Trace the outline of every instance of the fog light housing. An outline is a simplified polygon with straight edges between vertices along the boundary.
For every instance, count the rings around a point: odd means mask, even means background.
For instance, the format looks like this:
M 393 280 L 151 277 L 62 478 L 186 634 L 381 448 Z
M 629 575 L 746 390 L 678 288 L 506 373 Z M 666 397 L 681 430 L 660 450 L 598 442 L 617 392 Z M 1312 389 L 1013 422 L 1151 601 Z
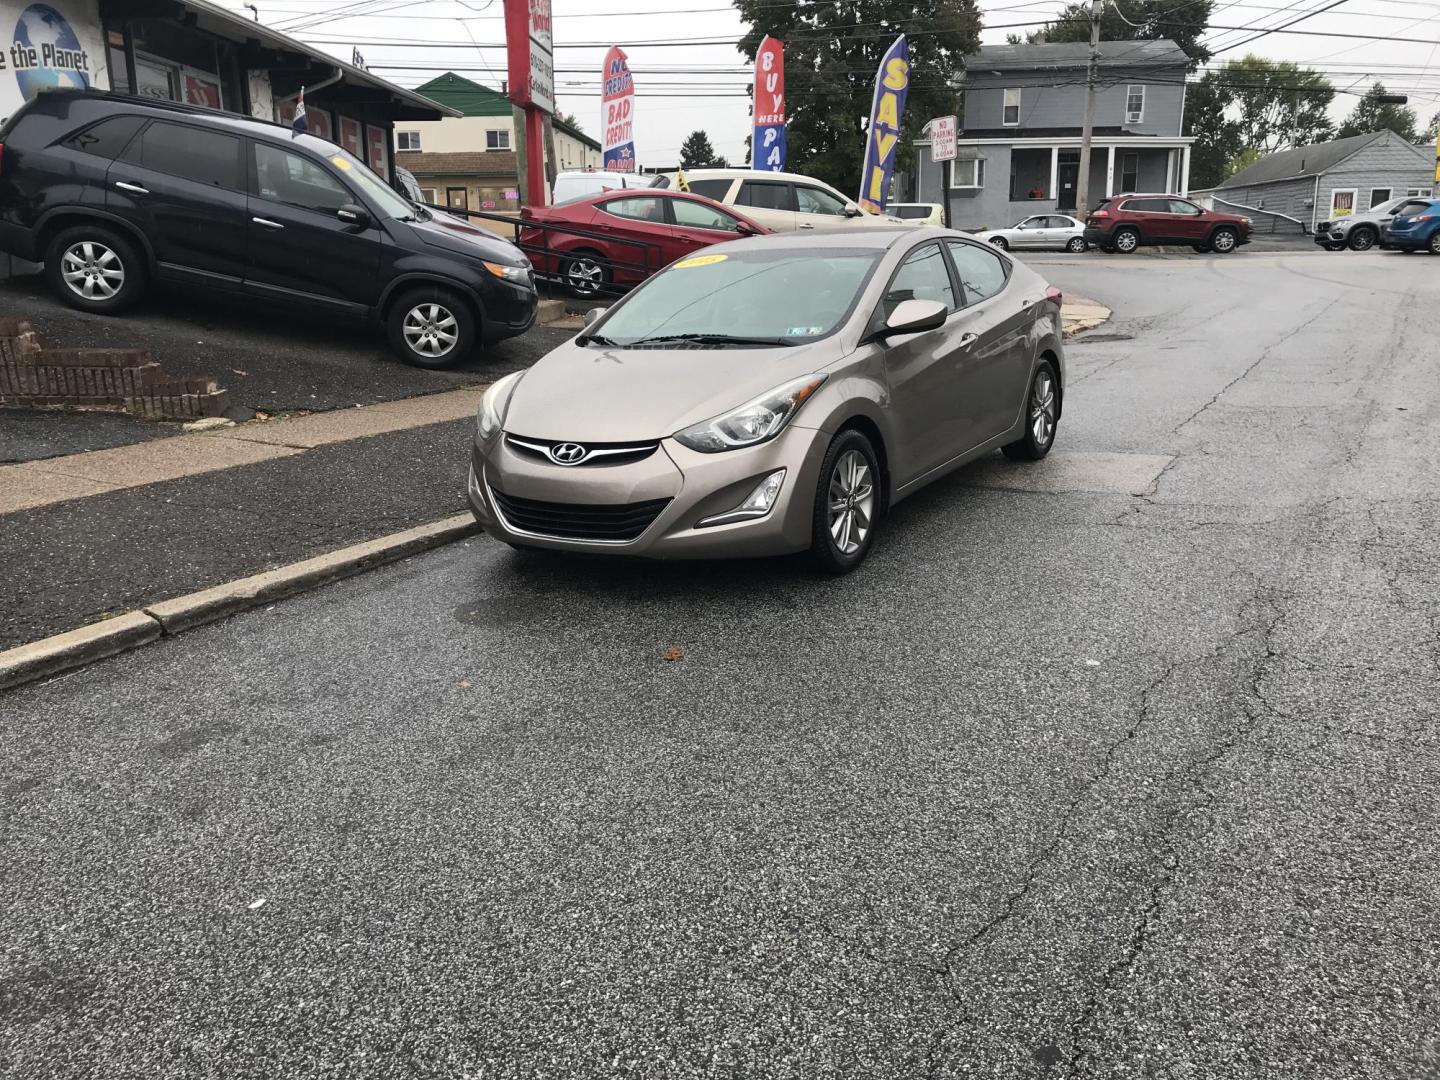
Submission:
M 696 528 L 704 528 L 763 518 L 770 512 L 778 498 L 786 475 L 786 470 L 782 468 L 767 475 L 753 490 L 742 503 L 730 511 L 702 519 L 697 523 Z

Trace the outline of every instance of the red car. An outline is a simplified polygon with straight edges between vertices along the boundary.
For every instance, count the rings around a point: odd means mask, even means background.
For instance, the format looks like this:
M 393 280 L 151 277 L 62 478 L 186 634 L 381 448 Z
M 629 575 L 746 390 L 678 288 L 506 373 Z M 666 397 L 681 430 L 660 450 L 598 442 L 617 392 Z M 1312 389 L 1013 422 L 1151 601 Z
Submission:
M 1251 221 L 1246 217 L 1206 210 L 1185 198 L 1163 194 L 1127 194 L 1102 200 L 1086 221 L 1084 240 L 1106 252 L 1132 253 L 1141 245 L 1188 244 L 1198 252 L 1229 253 L 1250 241 Z
M 669 190 L 632 188 L 612 190 L 544 208 L 523 208 L 519 242 L 539 275 L 561 279 L 577 295 L 588 297 L 611 285 L 634 286 L 673 261 L 706 246 L 748 235 L 766 234 L 771 230 L 703 196 Z M 525 225 L 529 222 L 559 226 L 555 230 Z

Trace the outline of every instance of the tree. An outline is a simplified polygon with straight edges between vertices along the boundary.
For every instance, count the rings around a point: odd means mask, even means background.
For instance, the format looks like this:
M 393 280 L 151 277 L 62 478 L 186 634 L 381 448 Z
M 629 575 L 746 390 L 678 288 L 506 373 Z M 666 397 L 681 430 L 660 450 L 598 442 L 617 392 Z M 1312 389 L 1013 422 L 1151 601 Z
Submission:
M 1216 186 L 1228 176 L 1227 164 L 1245 148 L 1240 123 L 1227 115 L 1232 95 L 1214 72 L 1207 72 L 1201 79 L 1188 85 L 1185 96 L 1184 134 L 1196 137 L 1196 142 L 1192 145 L 1190 183 L 1191 187 L 1203 189 Z
M 581 124 L 573 113 L 556 113 L 555 119 L 578 131 L 583 131 Z
M 1200 0 L 1179 4 L 1172 0 L 1124 0 L 1123 11 L 1118 3 L 1106 3 L 1101 19 L 1101 39 L 1105 41 L 1171 39 L 1190 57 L 1190 71 L 1212 56 L 1200 40 L 1206 32 L 1212 9 L 1212 0 Z M 1029 43 L 1088 42 L 1090 38 L 1089 5 L 1084 3 L 1069 3 L 1054 21 L 1026 36 Z
M 1440 111 L 1437 111 L 1430 120 L 1426 131 L 1422 136 L 1423 141 L 1429 144 L 1434 144 L 1440 136 Z
M 1417 129 L 1417 117 L 1413 110 L 1402 105 L 1385 103 L 1379 99 L 1387 94 L 1382 84 L 1375 82 L 1361 99 L 1339 129 L 1337 135 L 1342 138 L 1388 129 L 1394 131 L 1408 142 L 1415 142 L 1421 136 Z
M 1325 141 L 1333 137 L 1334 127 L 1327 114 L 1335 90 L 1322 74 L 1291 62 L 1277 62 L 1248 54 L 1241 59 L 1228 62 L 1217 74 L 1217 84 L 1227 92 L 1238 115 L 1243 147 L 1256 149 L 1263 154 L 1286 148 Z
M 830 0 L 823 4 L 778 4 L 773 0 L 734 0 L 737 10 L 750 27 L 738 47 L 752 63 L 762 37 L 768 34 L 785 43 L 788 169 L 822 178 L 846 193 L 858 191 L 866 143 L 866 128 L 879 60 L 901 32 L 910 35 L 911 73 L 896 168 L 909 168 L 914 158 L 914 142 L 923 124 L 933 117 L 953 114 L 957 106 L 954 82 L 963 68 L 963 58 L 979 47 L 980 16 L 974 0 Z
M 1223 179 L 1227 179 L 1248 168 L 1260 160 L 1263 155 L 1254 148 L 1247 148 L 1240 151 L 1225 164 Z
M 680 168 L 685 169 L 712 167 L 728 167 L 728 163 L 717 154 L 706 133 L 702 130 L 695 130 L 685 139 L 680 152 Z

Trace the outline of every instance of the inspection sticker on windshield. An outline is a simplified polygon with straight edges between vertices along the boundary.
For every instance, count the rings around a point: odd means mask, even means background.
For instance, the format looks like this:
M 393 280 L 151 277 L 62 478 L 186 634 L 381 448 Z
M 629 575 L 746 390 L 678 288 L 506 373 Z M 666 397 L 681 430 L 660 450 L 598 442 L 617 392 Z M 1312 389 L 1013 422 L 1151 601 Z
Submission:
M 788 328 L 786 332 L 786 336 L 811 336 L 823 333 L 823 327 L 811 326 L 794 326 Z
M 339 156 L 336 156 L 331 159 L 333 164 L 337 167 L 343 170 L 348 170 L 352 168 L 351 162 Z
M 724 261 L 729 257 L 724 254 L 707 254 L 688 258 L 675 263 L 675 268 L 689 268 L 708 265 Z

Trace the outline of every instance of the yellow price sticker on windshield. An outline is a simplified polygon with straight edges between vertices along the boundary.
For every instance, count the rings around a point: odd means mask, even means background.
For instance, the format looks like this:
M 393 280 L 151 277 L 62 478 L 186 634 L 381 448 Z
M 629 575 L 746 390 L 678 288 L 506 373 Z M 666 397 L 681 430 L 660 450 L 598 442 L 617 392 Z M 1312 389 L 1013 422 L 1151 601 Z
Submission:
M 342 170 L 348 170 L 352 168 L 351 162 L 339 156 L 336 156 L 331 159 L 333 164 Z
M 724 261 L 729 257 L 724 254 L 709 254 L 687 258 L 676 263 L 675 268 L 689 268 L 708 265 Z

